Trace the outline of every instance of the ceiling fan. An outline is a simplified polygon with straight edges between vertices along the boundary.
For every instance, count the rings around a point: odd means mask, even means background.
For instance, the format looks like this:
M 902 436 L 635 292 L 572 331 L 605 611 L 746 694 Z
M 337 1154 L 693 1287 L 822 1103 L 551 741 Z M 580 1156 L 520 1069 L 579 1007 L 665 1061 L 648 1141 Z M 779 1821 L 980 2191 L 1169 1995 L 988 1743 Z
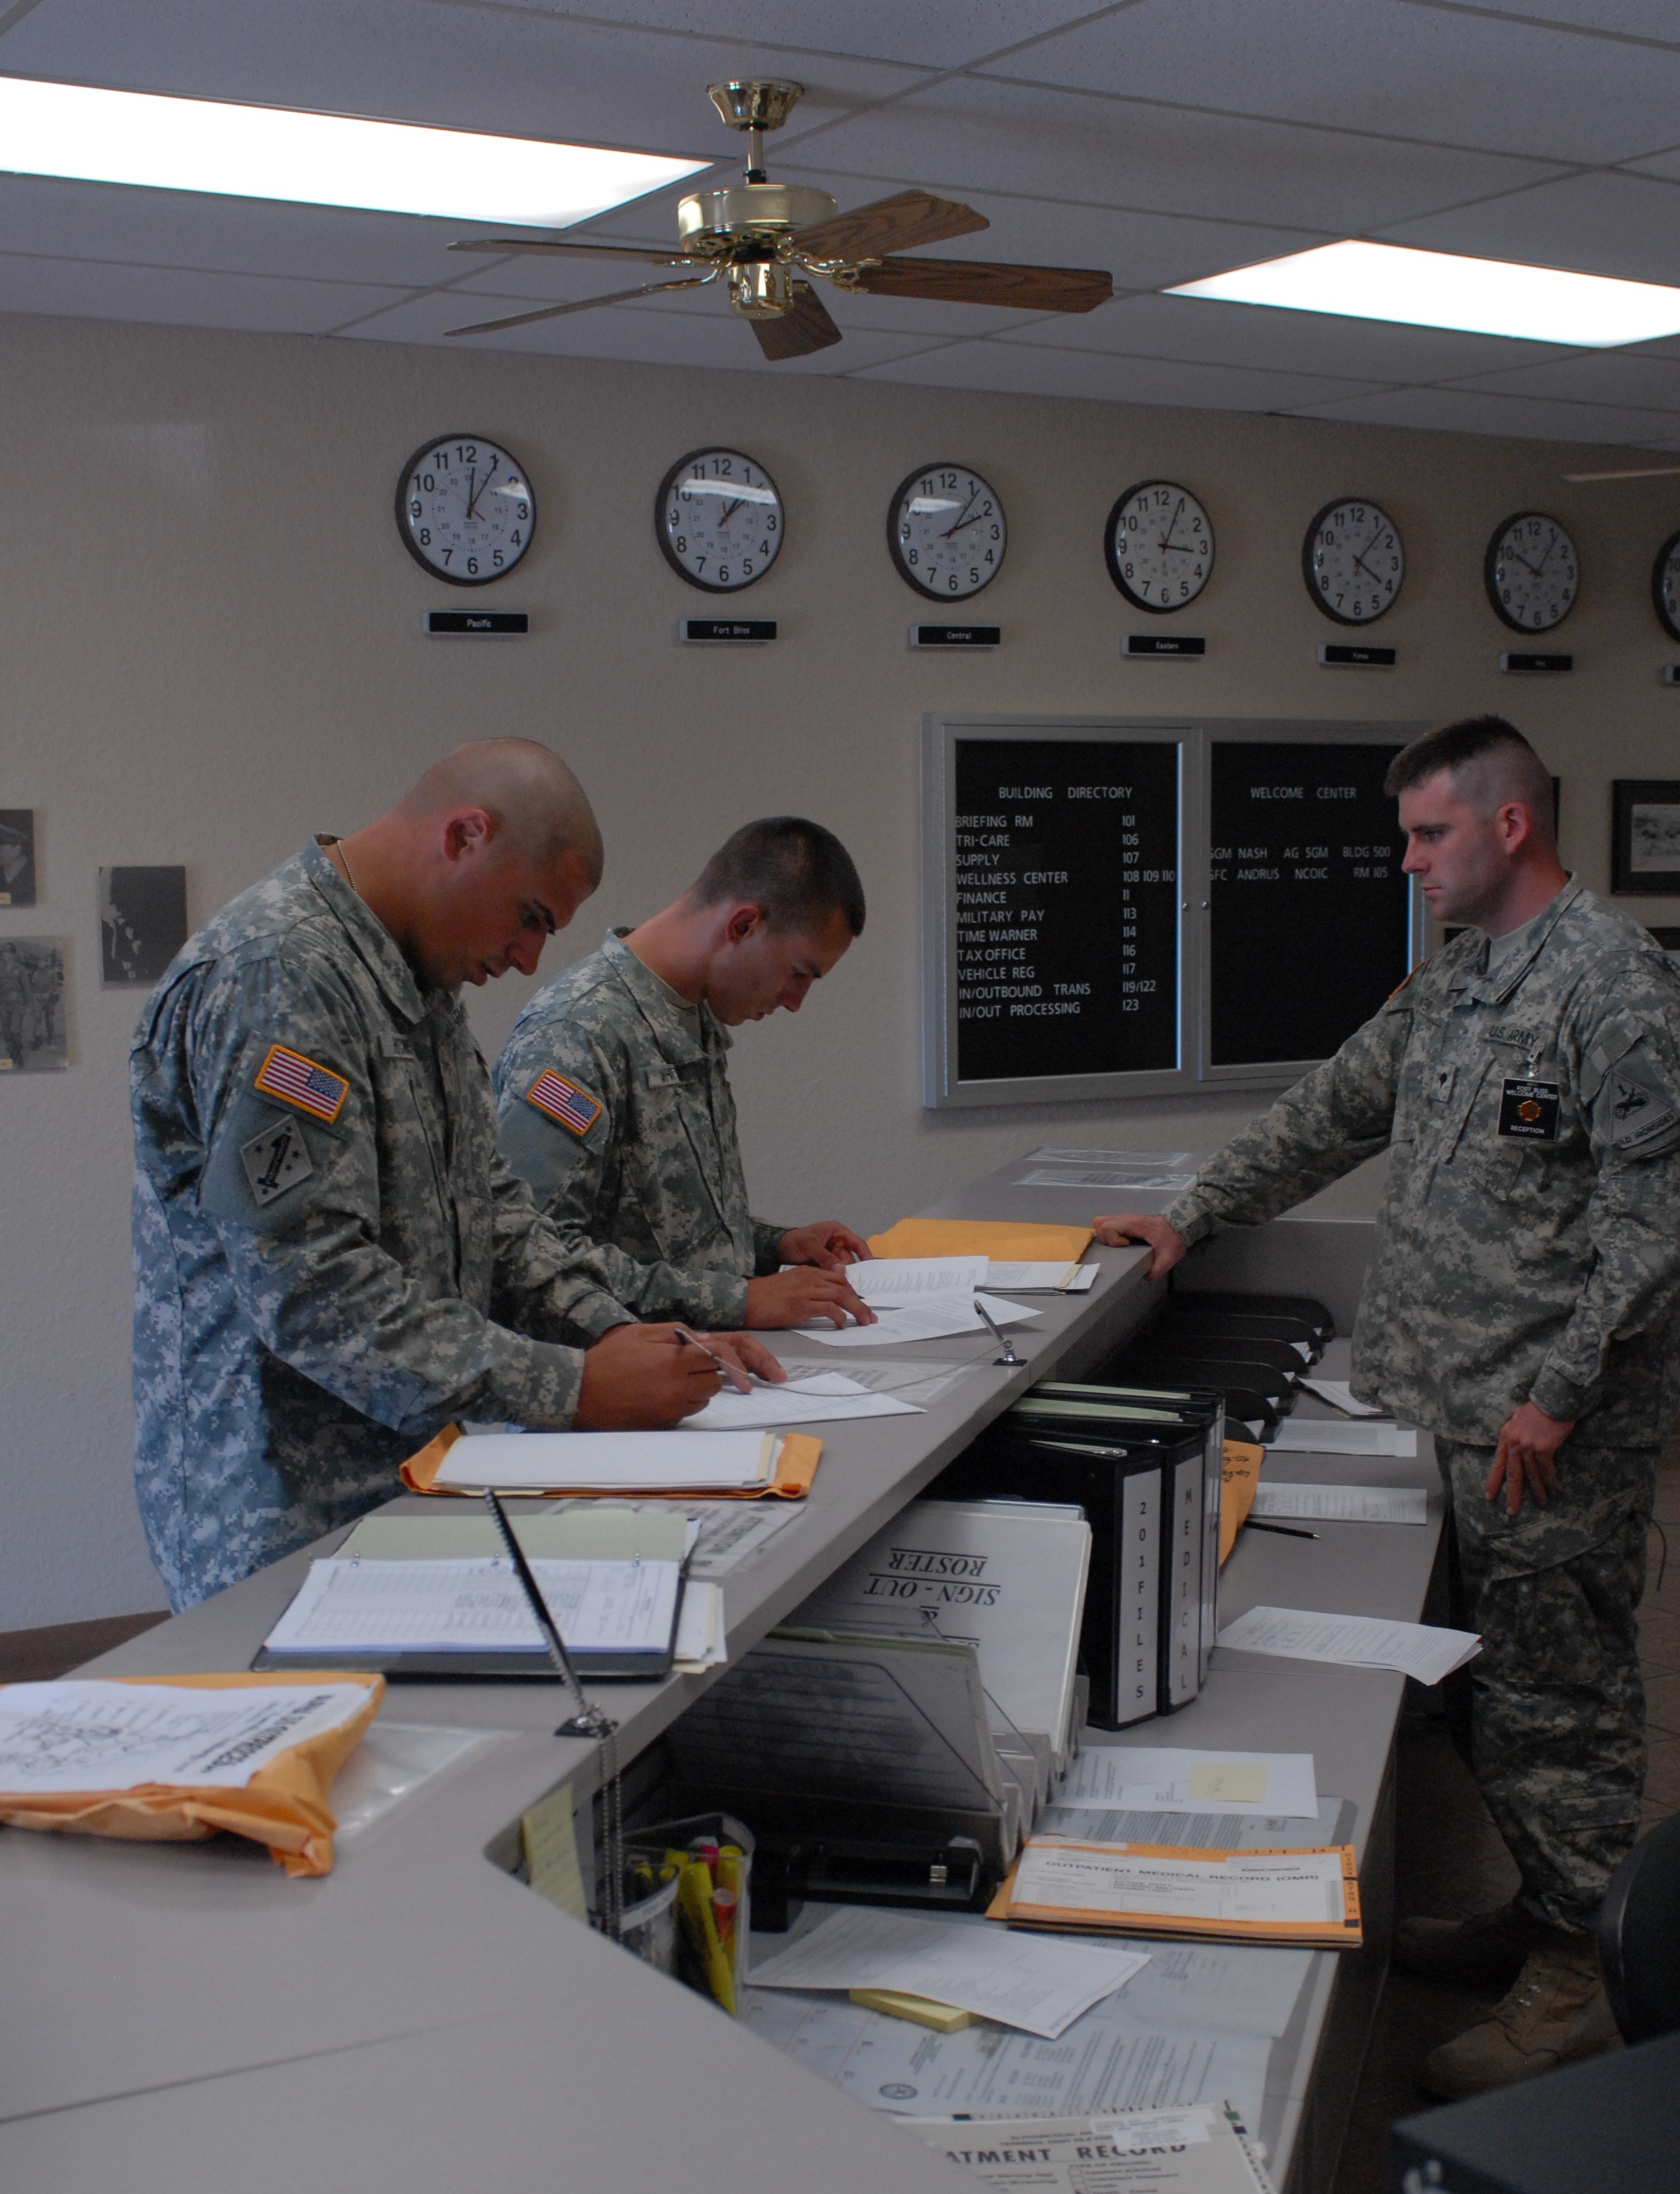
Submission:
M 732 309 L 748 320 L 767 359 L 776 361 L 808 354 L 842 341 L 841 333 L 808 276 L 853 293 L 1012 307 L 1034 312 L 1086 313 L 1113 295 L 1108 271 L 896 256 L 901 250 L 986 229 L 987 221 L 969 207 L 918 189 L 840 214 L 836 198 L 814 187 L 770 183 L 763 166 L 763 133 L 780 127 L 804 89 L 785 80 L 751 79 L 709 86 L 709 96 L 728 127 L 747 133 L 747 160 L 743 182 L 685 197 L 676 209 L 680 243 L 672 250 L 522 236 L 475 239 L 451 246 L 459 251 L 632 261 L 689 272 L 641 287 L 539 308 L 447 330 L 453 337 L 485 334 L 670 290 L 723 284 Z
M 1591 484 L 1680 475 L 1680 463 L 1660 466 L 1617 468 L 1607 470 L 1570 474 L 1563 476 L 1568 484 Z

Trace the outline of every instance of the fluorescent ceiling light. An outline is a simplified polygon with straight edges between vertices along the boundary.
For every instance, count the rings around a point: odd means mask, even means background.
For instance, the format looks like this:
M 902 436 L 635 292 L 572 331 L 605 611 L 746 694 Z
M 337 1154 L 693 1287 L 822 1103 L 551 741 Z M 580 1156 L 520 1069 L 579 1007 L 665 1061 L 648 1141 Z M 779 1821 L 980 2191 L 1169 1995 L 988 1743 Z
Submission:
M 457 220 L 549 227 L 567 227 L 694 174 L 709 162 L 339 116 L 0 77 L 0 170 L 143 187 L 414 214 Z
M 1680 288 L 1349 239 L 1175 287 L 1165 293 L 1384 321 L 1405 323 L 1583 347 L 1608 347 L 1680 333 Z

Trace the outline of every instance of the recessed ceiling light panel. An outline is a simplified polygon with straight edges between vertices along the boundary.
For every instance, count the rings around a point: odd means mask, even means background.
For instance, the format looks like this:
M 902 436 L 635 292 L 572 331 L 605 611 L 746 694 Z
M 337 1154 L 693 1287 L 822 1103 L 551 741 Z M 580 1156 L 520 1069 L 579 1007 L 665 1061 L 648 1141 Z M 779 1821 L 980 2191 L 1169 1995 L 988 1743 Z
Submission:
M 1488 334 L 1577 347 L 1610 347 L 1680 333 L 1680 288 L 1348 239 L 1177 286 L 1166 294 Z
M 691 175 L 709 162 L 340 116 L 0 77 L 0 170 L 125 185 L 547 227 L 567 227 Z

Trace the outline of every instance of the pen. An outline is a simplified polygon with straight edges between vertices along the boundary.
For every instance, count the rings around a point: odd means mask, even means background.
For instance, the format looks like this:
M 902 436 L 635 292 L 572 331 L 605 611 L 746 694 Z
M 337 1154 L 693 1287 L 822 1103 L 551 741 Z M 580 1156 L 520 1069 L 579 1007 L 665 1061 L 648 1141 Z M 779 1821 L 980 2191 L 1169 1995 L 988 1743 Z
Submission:
M 1315 1540 L 1320 1536 L 1317 1532 L 1294 1526 L 1251 1518 L 1246 1521 L 1246 1528 L 1281 1535 Z
M 998 1359 L 994 1359 L 998 1364 L 1015 1367 L 1021 1366 L 1024 1361 L 1015 1353 L 1011 1341 L 1006 1337 L 976 1294 L 973 1298 L 974 1307 L 991 1334 L 1004 1352 Z
M 679 1324 L 673 1328 L 679 1343 L 686 1342 L 696 1347 L 713 1360 L 727 1376 L 737 1392 L 745 1393 L 751 1391 L 751 1379 L 739 1367 L 706 1346 L 689 1328 Z

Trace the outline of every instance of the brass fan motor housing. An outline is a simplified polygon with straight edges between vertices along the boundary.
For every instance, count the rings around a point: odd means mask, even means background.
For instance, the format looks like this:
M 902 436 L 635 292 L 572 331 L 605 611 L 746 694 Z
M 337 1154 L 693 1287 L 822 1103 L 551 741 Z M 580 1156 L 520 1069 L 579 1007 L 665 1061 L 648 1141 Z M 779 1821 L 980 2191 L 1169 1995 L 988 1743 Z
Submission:
M 805 88 L 787 79 L 745 79 L 709 85 L 708 95 L 728 126 L 739 130 L 767 131 L 780 128 Z
M 760 236 L 770 241 L 832 218 L 837 210 L 837 200 L 828 192 L 806 187 L 768 182 L 736 184 L 684 198 L 677 208 L 677 226 L 683 249 L 711 254 L 725 245 Z

